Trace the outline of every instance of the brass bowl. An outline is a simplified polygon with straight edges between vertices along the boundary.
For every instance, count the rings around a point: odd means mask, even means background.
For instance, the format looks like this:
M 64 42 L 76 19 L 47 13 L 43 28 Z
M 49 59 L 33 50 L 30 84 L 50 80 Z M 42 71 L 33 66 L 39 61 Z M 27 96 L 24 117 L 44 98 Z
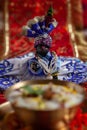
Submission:
M 12 104 L 12 106 L 15 111 L 15 112 L 20 120 L 21 120 L 23 124 L 28 125 L 30 125 L 36 128 L 36 127 L 41 129 L 42 130 L 42 128 L 45 129 L 57 129 L 62 130 L 63 126 L 65 128 L 67 128 L 63 130 L 68 130 L 68 124 L 74 117 L 76 113 L 76 112 L 83 101 L 79 104 L 76 104 L 75 106 L 68 108 L 64 108 L 53 110 L 31 110 L 27 108 L 20 107 L 16 107 L 18 106 Z M 73 87 L 77 92 L 83 94 L 85 98 L 84 91 L 84 90 L 81 86 L 74 83 L 62 81 L 54 80 L 31 80 L 29 81 L 20 82 L 14 85 L 8 89 L 7 89 L 5 93 L 7 100 L 8 98 L 10 93 L 16 89 L 17 89 L 26 85 L 33 84 L 31 85 L 38 84 L 47 84 L 51 82 L 54 84 L 59 85 L 61 85 L 62 88 L 62 85 L 65 86 Z

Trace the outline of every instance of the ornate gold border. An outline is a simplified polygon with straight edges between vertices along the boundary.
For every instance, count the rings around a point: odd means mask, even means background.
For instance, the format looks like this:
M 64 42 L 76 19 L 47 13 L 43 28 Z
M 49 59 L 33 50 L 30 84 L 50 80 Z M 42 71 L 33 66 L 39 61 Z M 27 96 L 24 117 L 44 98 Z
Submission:
M 8 57 L 9 49 L 9 21 L 7 20 L 9 20 L 8 5 L 8 0 L 1 0 L 0 3 L 0 60 L 4 59 Z
M 5 41 L 5 49 L 4 56 L 7 57 L 9 53 L 9 17 L 8 4 L 8 0 L 5 0 L 5 10 L 4 8 L 5 16 L 5 31 L 4 35 Z
M 79 55 L 78 50 L 75 37 L 74 28 L 73 24 L 72 23 L 72 14 L 71 16 L 72 12 L 71 7 L 72 7 L 71 2 L 71 0 L 67 0 L 67 28 L 70 35 L 70 40 L 72 45 L 74 49 L 74 53 L 75 57 L 77 57 L 78 59 Z

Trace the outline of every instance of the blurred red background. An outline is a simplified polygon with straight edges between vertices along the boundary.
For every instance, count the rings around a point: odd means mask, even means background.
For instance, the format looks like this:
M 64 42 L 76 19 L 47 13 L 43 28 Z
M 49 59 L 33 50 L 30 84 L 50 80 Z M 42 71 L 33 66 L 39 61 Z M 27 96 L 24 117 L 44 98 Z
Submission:
M 33 44 L 33 40 L 31 40 L 28 38 L 21 36 L 21 29 L 24 24 L 26 24 L 27 21 L 35 16 L 40 16 L 46 14 L 46 12 L 50 6 L 51 5 L 53 6 L 54 10 L 54 16 L 58 22 L 58 26 L 57 27 L 51 34 L 51 35 L 53 39 L 53 43 L 52 50 L 54 50 L 56 51 L 58 55 L 71 56 L 75 55 L 74 54 L 72 46 L 69 40 L 69 35 L 66 26 L 66 21 L 67 11 L 66 0 L 60 0 L 62 1 L 54 0 L 44 0 L 44 2 L 41 0 L 21 0 L 21 3 L 20 0 L 9 0 L 9 14 L 10 32 L 10 55 L 11 57 L 22 54 L 29 52 L 34 50 Z
M 58 55 L 69 56 L 74 56 L 73 47 L 71 42 L 70 41 L 69 37 L 69 33 L 68 33 L 66 24 L 67 20 L 67 0 L 48 0 L 44 0 L 44 2 L 41 0 L 20 0 L 9 0 L 9 8 L 8 6 L 9 12 L 10 34 L 10 57 L 16 56 L 21 54 L 25 54 L 26 53 L 34 50 L 33 43 L 34 41 L 22 36 L 21 35 L 21 29 L 24 24 L 26 24 L 27 21 L 35 16 L 42 15 L 46 14 L 46 12 L 48 9 L 50 5 L 52 5 L 54 9 L 54 16 L 58 22 L 58 26 L 57 27 L 51 34 L 51 35 L 53 39 L 53 43 L 52 50 L 54 50 L 56 51 Z M 87 0 L 82 0 L 83 14 L 84 28 L 86 28 L 87 26 Z

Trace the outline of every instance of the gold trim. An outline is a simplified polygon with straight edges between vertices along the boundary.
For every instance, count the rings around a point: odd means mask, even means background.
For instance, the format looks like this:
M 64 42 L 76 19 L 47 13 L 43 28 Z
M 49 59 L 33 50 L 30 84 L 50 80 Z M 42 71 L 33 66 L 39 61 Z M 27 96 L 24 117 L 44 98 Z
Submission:
M 7 57 L 9 52 L 9 18 L 8 5 L 8 0 L 5 0 L 5 11 L 4 9 L 5 13 L 5 32 L 4 36 L 5 40 L 5 49 L 4 56 Z
M 72 41 L 74 36 L 74 38 L 76 43 L 74 44 L 73 44 L 77 55 L 75 56 L 78 57 L 82 60 L 85 61 L 87 61 L 87 40 L 86 42 L 85 37 L 83 25 L 83 12 L 81 0 L 67 0 L 68 8 L 68 23 L 71 25 L 71 29 L 74 25 L 74 31 L 72 32 L 73 31 L 69 29 L 71 32 L 70 36 L 71 34 L 71 37 Z
M 72 17 L 71 13 L 72 15 L 71 10 L 71 0 L 67 0 L 67 28 L 69 32 L 70 36 L 71 44 L 72 42 L 74 50 L 75 54 L 75 55 L 78 59 L 79 55 L 78 50 L 75 37 L 73 26 L 72 21 Z

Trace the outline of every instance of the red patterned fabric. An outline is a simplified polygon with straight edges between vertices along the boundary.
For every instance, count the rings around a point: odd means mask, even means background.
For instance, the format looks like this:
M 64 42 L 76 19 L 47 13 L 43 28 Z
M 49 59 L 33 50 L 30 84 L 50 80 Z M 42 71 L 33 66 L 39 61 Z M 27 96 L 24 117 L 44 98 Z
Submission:
M 25 37 L 21 36 L 21 30 L 23 25 L 26 24 L 27 21 L 35 16 L 40 16 L 46 14 L 46 12 L 52 3 L 54 10 L 54 16 L 57 20 L 58 22 L 58 26 L 51 34 L 51 35 L 53 39 L 53 43 L 52 50 L 54 50 L 56 51 L 58 55 L 71 56 L 73 56 L 74 55 L 72 46 L 70 42 L 69 35 L 69 34 L 66 27 L 66 18 L 67 14 L 66 7 L 66 0 L 60 0 L 62 1 L 54 0 L 56 1 L 50 0 L 44 0 L 44 2 L 41 1 L 43 0 L 25 0 L 21 0 L 21 3 L 20 0 L 9 0 L 9 13 L 10 31 L 10 57 L 16 56 L 17 55 L 26 53 L 34 50 L 33 40 L 29 39 Z
M 79 109 L 76 114 L 76 115 L 72 121 L 71 120 L 70 126 L 70 130 L 84 130 L 83 127 L 84 125 L 87 126 L 87 113 L 85 113 L 83 114 L 81 109 L 79 107 Z
M 6 99 L 3 94 L 0 94 L 0 104 L 4 103 L 5 101 L 6 103 Z
M 83 16 L 84 24 L 84 28 L 86 28 L 87 30 L 87 0 L 82 0 L 83 10 Z

